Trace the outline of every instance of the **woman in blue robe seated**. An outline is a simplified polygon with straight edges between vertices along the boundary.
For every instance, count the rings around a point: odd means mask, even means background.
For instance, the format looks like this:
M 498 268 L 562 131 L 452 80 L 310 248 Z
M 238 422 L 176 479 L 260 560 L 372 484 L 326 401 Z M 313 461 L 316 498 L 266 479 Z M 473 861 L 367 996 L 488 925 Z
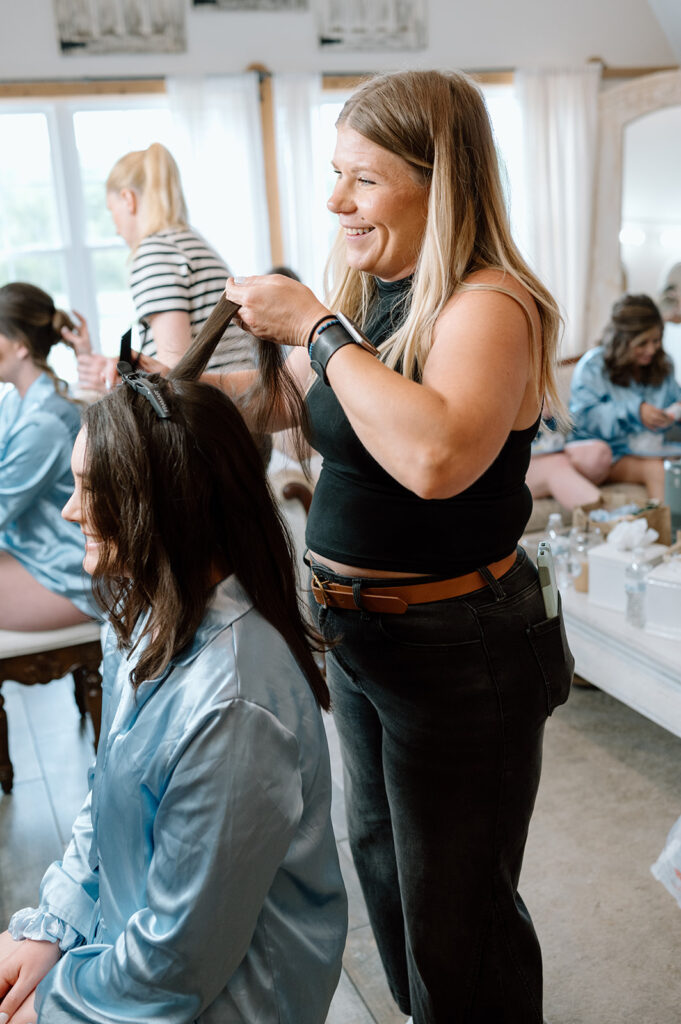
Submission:
M 84 542 L 78 526 L 61 518 L 61 510 L 73 488 L 70 460 L 74 441 L 80 427 L 80 408 L 66 396 L 66 385 L 57 379 L 46 361 L 52 346 L 65 340 L 60 331 L 78 331 L 67 313 L 56 309 L 51 297 L 40 288 L 16 281 L 0 288 L 0 381 L 11 386 L 0 393 L 0 629 L 33 630 L 61 628 L 84 622 L 96 614 L 89 579 L 82 569 Z
M 681 445 L 667 440 L 665 435 L 681 417 L 681 387 L 675 378 L 673 365 L 662 346 L 663 319 L 654 301 L 646 295 L 626 294 L 615 303 L 599 346 L 590 350 L 580 359 L 573 373 L 569 409 L 573 422 L 572 439 L 577 441 L 597 439 L 607 442 L 612 450 L 613 461 L 606 479 L 610 482 L 644 483 L 651 498 L 662 499 L 664 494 L 664 456 L 681 456 Z
M 212 350 L 212 343 L 199 359 L 195 345 L 165 380 L 129 370 L 119 387 L 86 410 L 73 455 L 75 490 L 63 514 L 82 528 L 86 545 L 84 566 L 110 623 L 104 646 L 102 731 L 88 796 L 76 821 L 64 859 L 48 868 L 42 883 L 39 908 L 16 912 L 0 942 L 0 1011 L 14 1024 L 130 1021 L 199 1024 L 323 1024 L 340 973 L 347 921 L 347 906 L 330 819 L 331 771 L 320 708 L 329 709 L 329 694 L 310 647 L 317 639 L 300 614 L 290 543 L 270 496 L 261 459 L 237 409 L 221 391 L 195 381 Z

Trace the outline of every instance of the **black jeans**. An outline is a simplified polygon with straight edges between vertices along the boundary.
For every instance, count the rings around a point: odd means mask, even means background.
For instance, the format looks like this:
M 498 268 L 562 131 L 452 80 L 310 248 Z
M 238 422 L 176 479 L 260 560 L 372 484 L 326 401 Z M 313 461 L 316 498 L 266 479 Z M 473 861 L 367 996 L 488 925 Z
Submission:
M 344 760 L 346 807 L 351 848 L 391 991 L 400 1008 L 418 1024 L 535 1024 L 542 1022 L 542 973 L 540 949 L 529 914 L 517 890 L 527 832 L 539 781 L 544 723 L 555 706 L 567 699 L 573 667 L 560 616 L 547 620 L 534 566 L 520 548 L 517 563 L 497 582 L 490 576 L 485 588 L 457 599 L 409 607 L 404 616 L 322 608 L 309 597 L 320 631 L 328 638 L 342 638 L 327 656 L 327 674 Z M 313 569 L 321 579 L 352 582 L 315 564 Z

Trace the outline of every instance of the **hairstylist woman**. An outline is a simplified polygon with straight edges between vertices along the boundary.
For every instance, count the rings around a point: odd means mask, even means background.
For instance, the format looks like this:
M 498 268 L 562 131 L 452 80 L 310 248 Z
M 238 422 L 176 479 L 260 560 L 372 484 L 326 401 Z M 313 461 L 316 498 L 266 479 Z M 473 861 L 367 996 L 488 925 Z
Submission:
M 77 820 L 63 860 L 52 865 L 43 878 L 39 909 L 18 911 L 0 942 L 0 1011 L 17 1024 L 156 1022 L 160 1024 L 253 1024 L 257 1021 L 323 1024 L 340 972 L 346 928 L 346 904 L 330 819 L 330 767 L 319 706 L 328 707 L 328 691 L 312 656 L 298 604 L 289 544 L 269 492 L 261 462 L 239 412 L 220 392 L 192 380 L 206 361 L 189 354 L 170 381 L 130 373 L 116 390 L 87 409 L 72 457 L 76 489 L 63 514 L 81 526 L 86 539 L 85 567 L 111 623 L 104 647 L 102 731 L 89 795 Z
M 74 441 L 80 426 L 80 408 L 66 396 L 66 384 L 56 378 L 47 361 L 52 346 L 62 341 L 61 328 L 77 331 L 72 319 L 63 311 L 56 309 L 52 297 L 34 285 L 15 281 L 0 288 L 0 381 L 14 386 L 0 398 L 0 629 L 31 630 L 54 629 L 82 623 L 95 615 L 89 578 L 82 571 L 84 544 L 78 527 L 61 519 L 61 508 L 74 487 L 70 461 Z
M 116 162 L 106 181 L 106 200 L 117 232 L 131 249 L 129 281 L 137 316 L 142 326 L 140 351 L 173 367 L 197 335 L 220 296 L 228 270 L 223 260 L 189 224 L 179 170 L 171 153 L 161 144 L 153 143 L 146 150 L 129 152 Z M 248 335 L 233 325 L 228 327 L 210 362 L 211 370 L 235 370 L 253 367 L 252 343 Z M 88 344 L 80 345 L 74 338 L 79 356 L 79 376 L 81 387 L 100 391 L 114 379 L 116 360 L 92 353 Z
M 350 842 L 391 990 L 401 1009 L 419 1024 L 533 1023 L 542 1021 L 542 971 L 538 940 L 517 889 L 527 831 L 539 780 L 543 729 L 546 716 L 567 697 L 572 668 L 558 616 L 547 622 L 535 568 L 516 546 L 532 508 L 524 478 L 545 392 L 555 397 L 553 363 L 559 318 L 553 300 L 524 264 L 511 239 L 489 119 L 480 92 L 465 75 L 415 72 L 377 77 L 354 93 L 341 112 L 333 164 L 338 179 L 328 205 L 339 218 L 334 290 L 325 307 L 305 286 L 279 276 L 228 281 L 226 296 L 241 305 L 240 320 L 260 338 L 296 346 L 287 363 L 306 392 L 312 445 L 324 458 L 306 529 L 312 569 L 312 604 L 324 634 L 342 639 L 328 656 L 328 678 L 344 754 Z M 336 316 L 337 311 L 352 317 L 379 350 L 378 359 Z M 253 378 L 225 376 L 222 386 L 239 395 Z M 291 425 L 280 404 L 270 419 L 276 429 Z

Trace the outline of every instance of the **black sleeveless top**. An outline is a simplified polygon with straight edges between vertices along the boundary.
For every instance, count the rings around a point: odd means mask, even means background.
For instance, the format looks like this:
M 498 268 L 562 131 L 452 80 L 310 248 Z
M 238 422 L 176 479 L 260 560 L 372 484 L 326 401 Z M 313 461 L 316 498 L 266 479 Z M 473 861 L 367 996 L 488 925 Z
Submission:
M 358 439 L 331 387 L 316 379 L 306 397 L 312 430 L 309 443 L 323 456 L 322 470 L 315 489 L 306 529 L 306 545 L 321 556 L 343 563 L 376 569 L 442 575 L 459 575 L 500 559 L 512 552 L 529 519 L 533 500 L 524 481 L 530 458 L 530 447 L 540 420 L 527 429 L 511 432 L 496 459 L 470 487 L 447 499 L 423 499 L 401 485 L 380 466 Z M 393 333 L 407 312 L 411 277 L 401 281 L 388 283 L 377 280 L 378 294 L 363 329 L 374 344 L 379 344 Z

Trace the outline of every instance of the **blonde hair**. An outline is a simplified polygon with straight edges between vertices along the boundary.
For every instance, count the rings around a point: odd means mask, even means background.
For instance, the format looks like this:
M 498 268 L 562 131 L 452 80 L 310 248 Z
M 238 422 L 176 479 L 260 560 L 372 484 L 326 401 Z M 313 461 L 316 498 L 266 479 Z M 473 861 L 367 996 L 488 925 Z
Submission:
M 161 143 L 152 143 L 146 150 L 129 152 L 115 163 L 106 181 L 106 191 L 120 193 L 125 188 L 134 190 L 140 200 L 141 238 L 146 237 L 164 229 L 187 226 L 188 221 L 186 203 L 182 189 L 179 169 L 171 153 Z
M 542 337 L 537 338 L 529 311 L 520 303 L 528 320 L 531 342 L 531 368 L 536 377 L 538 394 L 547 394 L 558 419 L 566 414 L 555 383 L 554 369 L 561 319 L 555 300 L 528 267 L 512 239 L 491 126 L 482 93 L 467 75 L 452 72 L 414 71 L 376 76 L 365 83 L 345 102 L 336 127 L 350 127 L 374 143 L 403 158 L 429 189 L 428 211 L 424 236 L 414 275 L 409 312 L 399 329 L 380 346 L 385 363 L 411 379 L 420 380 L 431 345 L 433 326 L 446 303 L 455 292 L 468 289 L 500 291 L 518 300 L 517 295 L 502 286 L 464 283 L 472 272 L 485 268 L 498 269 L 521 283 L 535 299 L 540 317 Z M 341 310 L 364 323 L 376 286 L 373 276 L 347 266 L 343 234 L 340 230 L 327 266 L 328 305 Z

